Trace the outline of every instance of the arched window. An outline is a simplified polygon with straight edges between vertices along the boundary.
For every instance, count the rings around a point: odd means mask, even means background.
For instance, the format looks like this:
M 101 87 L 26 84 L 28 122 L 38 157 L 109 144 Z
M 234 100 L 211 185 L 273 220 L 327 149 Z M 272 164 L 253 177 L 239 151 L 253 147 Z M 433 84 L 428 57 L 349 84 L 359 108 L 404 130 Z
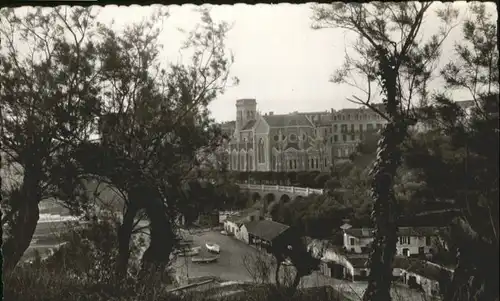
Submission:
M 237 170 L 238 168 L 238 157 L 237 153 L 233 152 L 232 157 L 232 168 L 233 170 Z
M 246 162 L 245 153 L 241 152 L 243 153 L 240 153 L 240 164 L 239 169 L 243 171 L 244 171 L 246 166 L 245 167 L 246 163 L 245 165 Z
M 260 163 L 264 163 L 264 142 L 262 138 L 259 139 L 258 148 L 258 162 Z

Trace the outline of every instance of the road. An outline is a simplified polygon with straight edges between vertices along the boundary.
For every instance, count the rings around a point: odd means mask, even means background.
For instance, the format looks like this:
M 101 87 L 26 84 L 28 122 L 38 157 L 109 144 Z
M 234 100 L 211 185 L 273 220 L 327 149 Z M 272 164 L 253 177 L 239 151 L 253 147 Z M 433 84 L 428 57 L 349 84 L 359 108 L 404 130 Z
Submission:
M 205 264 L 191 263 L 191 257 L 180 257 L 174 262 L 174 267 L 177 273 L 183 277 L 187 275 L 188 277 L 193 278 L 209 276 L 216 276 L 226 281 L 251 281 L 252 279 L 243 262 L 244 256 L 251 256 L 257 254 L 256 250 L 242 242 L 230 237 L 221 234 L 217 232 L 210 231 L 191 236 L 193 240 L 193 247 L 200 246 L 202 250 L 199 256 L 214 256 L 206 251 L 205 243 L 210 242 L 217 243 L 221 248 L 218 261 L 214 263 Z

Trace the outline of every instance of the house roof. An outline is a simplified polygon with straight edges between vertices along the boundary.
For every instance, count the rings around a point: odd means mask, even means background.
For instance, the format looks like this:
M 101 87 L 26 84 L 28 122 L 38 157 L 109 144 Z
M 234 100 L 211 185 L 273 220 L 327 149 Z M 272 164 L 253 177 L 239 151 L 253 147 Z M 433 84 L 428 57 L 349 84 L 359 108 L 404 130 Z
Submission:
M 288 114 L 284 115 L 266 115 L 262 116 L 271 128 L 272 127 L 296 126 L 305 127 L 312 127 L 314 126 L 311 122 L 305 115 L 299 114 Z
M 250 215 L 254 213 L 258 213 L 261 212 L 257 209 L 253 208 L 249 208 L 239 212 L 237 214 L 229 216 L 225 219 L 227 220 L 234 223 L 239 224 L 243 224 Z
M 248 232 L 249 233 L 266 240 L 271 241 L 273 240 L 289 228 L 289 226 L 274 221 L 268 220 L 261 220 L 249 222 L 244 224 Z
M 241 130 L 249 130 L 253 128 L 256 122 L 256 120 L 249 120 L 243 127 Z
M 398 235 L 401 236 L 431 236 L 436 235 L 439 228 L 437 227 L 399 227 L 398 231 Z
M 373 237 L 373 233 L 374 229 L 372 228 L 350 228 L 345 230 L 345 232 L 349 235 L 359 238 L 364 238 Z
M 435 264 L 431 264 L 425 261 L 413 258 L 408 258 L 398 256 L 394 258 L 394 267 L 419 275 L 428 279 L 436 281 L 440 281 L 447 278 L 451 278 L 452 274 L 448 269 L 442 268 Z

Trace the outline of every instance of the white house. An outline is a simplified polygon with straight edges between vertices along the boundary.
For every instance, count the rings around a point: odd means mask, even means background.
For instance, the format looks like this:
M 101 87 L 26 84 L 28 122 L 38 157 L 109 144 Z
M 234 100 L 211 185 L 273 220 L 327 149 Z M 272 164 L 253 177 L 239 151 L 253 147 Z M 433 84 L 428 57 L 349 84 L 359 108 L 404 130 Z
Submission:
M 396 255 L 411 256 L 422 254 L 431 254 L 435 251 L 433 248 L 438 237 L 437 228 L 435 227 L 400 227 L 398 231 L 398 241 L 396 247 L 397 251 Z M 354 253 L 367 253 L 373 240 L 373 228 L 351 228 L 343 227 L 344 232 L 343 245 L 346 251 Z
M 373 240 L 373 229 L 369 228 L 349 228 L 344 230 L 343 239 L 343 245 L 346 250 L 355 253 L 367 253 L 371 244 Z
M 224 221 L 224 229 L 228 234 L 233 235 L 239 239 L 241 239 L 240 234 L 240 227 L 246 222 L 262 219 L 260 210 L 256 209 L 248 209 L 233 215 L 226 217 Z

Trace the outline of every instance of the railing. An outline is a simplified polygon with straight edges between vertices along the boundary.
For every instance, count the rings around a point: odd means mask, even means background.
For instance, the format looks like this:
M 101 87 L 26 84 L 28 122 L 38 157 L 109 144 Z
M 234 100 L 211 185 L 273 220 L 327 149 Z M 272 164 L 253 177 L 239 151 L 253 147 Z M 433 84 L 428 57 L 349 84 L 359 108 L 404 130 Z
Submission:
M 242 188 L 250 190 L 257 190 L 265 192 L 265 191 L 274 192 L 286 192 L 291 193 L 296 195 L 307 196 L 314 194 L 320 194 L 320 195 L 324 193 L 324 189 L 318 189 L 299 187 L 290 186 L 268 185 L 245 184 L 237 184 Z

